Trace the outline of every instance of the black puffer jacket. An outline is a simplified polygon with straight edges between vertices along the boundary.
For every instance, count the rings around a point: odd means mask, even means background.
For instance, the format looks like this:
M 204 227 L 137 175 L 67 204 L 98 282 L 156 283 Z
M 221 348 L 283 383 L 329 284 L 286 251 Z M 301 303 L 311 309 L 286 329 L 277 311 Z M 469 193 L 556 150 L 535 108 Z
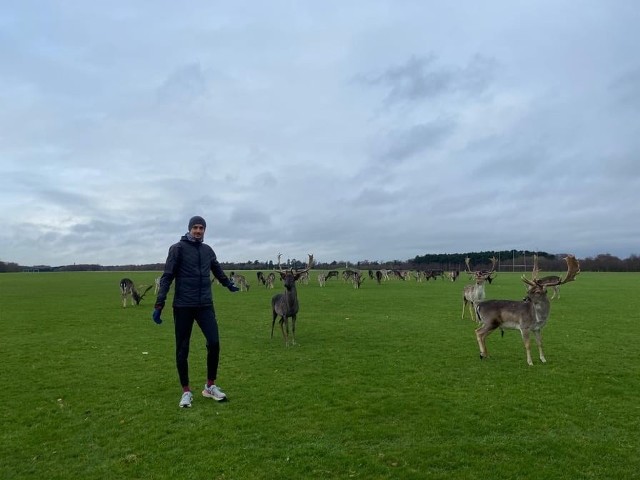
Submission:
M 175 289 L 173 303 L 173 307 L 204 307 L 213 305 L 212 291 L 210 277 L 210 272 L 226 287 L 231 283 L 222 269 L 212 248 L 207 244 L 189 241 L 185 234 L 177 244 L 170 246 L 155 305 L 164 305 L 171 284 L 175 278 Z

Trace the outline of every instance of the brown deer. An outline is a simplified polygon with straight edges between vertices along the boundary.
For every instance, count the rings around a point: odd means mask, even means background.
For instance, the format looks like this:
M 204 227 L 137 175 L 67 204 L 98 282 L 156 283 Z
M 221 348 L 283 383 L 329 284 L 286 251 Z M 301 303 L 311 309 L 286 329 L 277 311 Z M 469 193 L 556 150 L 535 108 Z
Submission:
M 309 261 L 306 269 L 300 270 L 295 270 L 292 268 L 288 270 L 281 270 L 280 263 L 281 254 L 278 254 L 278 272 L 283 280 L 285 289 L 284 292 L 274 295 L 272 299 L 272 323 L 271 338 L 273 338 L 274 327 L 277 316 L 281 317 L 279 321 L 286 347 L 289 346 L 289 317 L 291 320 L 291 327 L 292 345 L 296 344 L 295 338 L 296 322 L 299 306 L 296 287 L 296 282 L 302 274 L 307 273 L 313 265 L 313 254 L 309 254 Z
M 485 296 L 485 282 L 491 283 L 494 277 L 497 260 L 495 257 L 490 258 L 492 265 L 491 270 L 487 271 L 479 270 L 475 271 L 471 271 L 470 264 L 470 257 L 465 258 L 466 272 L 474 276 L 474 284 L 465 286 L 463 290 L 463 300 L 462 319 L 464 319 L 465 309 L 468 307 L 472 320 L 479 321 L 475 313 L 475 304 L 480 301 L 484 300 Z
M 123 308 L 126 308 L 127 298 L 130 297 L 130 301 L 131 305 L 138 305 L 145 295 L 153 286 L 153 285 L 146 287 L 142 294 L 139 293 L 135 286 L 133 281 L 128 278 L 123 278 L 120 282 L 120 286 L 121 296 L 123 304 Z M 145 288 L 142 284 L 139 288 Z
M 478 303 L 476 307 L 476 313 L 481 326 L 475 330 L 481 359 L 488 356 L 485 340 L 490 333 L 497 329 L 515 329 L 520 330 L 526 352 L 526 356 L 528 365 L 533 365 L 530 349 L 530 333 L 533 332 L 537 343 L 541 362 L 546 363 L 542 347 L 542 329 L 546 325 L 550 312 L 550 302 L 547 296 L 547 287 L 564 284 L 574 280 L 576 276 L 580 271 L 579 263 L 574 255 L 569 255 L 565 258 L 568 268 L 565 277 L 557 280 L 556 284 L 544 283 L 538 278 L 537 256 L 534 256 L 534 264 L 531 280 L 522 275 L 522 281 L 528 286 L 528 293 L 524 300 L 520 301 L 504 300 L 489 300 Z

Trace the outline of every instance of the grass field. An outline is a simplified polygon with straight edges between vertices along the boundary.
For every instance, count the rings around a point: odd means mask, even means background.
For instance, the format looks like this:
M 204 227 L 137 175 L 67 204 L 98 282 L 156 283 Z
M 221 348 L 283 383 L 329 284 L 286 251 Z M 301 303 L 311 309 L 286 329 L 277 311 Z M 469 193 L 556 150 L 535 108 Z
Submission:
M 285 348 L 278 329 L 270 340 L 270 296 L 279 291 L 257 287 L 254 272 L 246 274 L 253 286 L 249 292 L 232 294 L 218 285 L 214 289 L 222 346 L 219 382 L 230 398 L 219 404 L 198 394 L 205 377 L 205 349 L 202 334 L 195 328 L 190 359 L 195 399 L 192 410 L 178 409 L 180 390 L 174 363 L 174 341 L 169 307 L 164 312 L 164 325 L 157 326 L 150 319 L 154 297 L 145 298 L 140 307 L 122 309 L 117 282 L 125 273 L 84 273 L 0 274 L 0 331 L 2 423 L 0 479 L 312 479 L 640 479 L 640 294 L 640 274 L 581 273 L 576 281 L 562 287 L 560 300 L 553 300 L 550 320 L 544 332 L 546 364 L 540 364 L 534 347 L 534 367 L 527 366 L 519 332 L 490 335 L 487 344 L 491 357 L 480 361 L 471 320 L 461 320 L 463 277 L 455 283 L 441 281 L 425 283 L 390 281 L 379 286 L 367 279 L 360 291 L 333 279 L 323 289 L 314 281 L 298 288 L 300 304 L 296 347 Z M 501 273 L 487 289 L 487 298 L 522 298 L 524 290 L 517 274 Z M 152 283 L 156 272 L 127 272 L 136 283 Z

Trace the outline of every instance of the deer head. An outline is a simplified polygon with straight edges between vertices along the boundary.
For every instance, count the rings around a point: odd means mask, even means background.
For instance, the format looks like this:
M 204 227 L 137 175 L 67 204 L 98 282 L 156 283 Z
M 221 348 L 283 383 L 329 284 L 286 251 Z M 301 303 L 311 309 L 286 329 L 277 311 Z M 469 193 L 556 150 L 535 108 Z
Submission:
M 492 265 L 490 270 L 480 270 L 472 271 L 470 265 L 470 258 L 466 256 L 465 260 L 466 268 L 466 272 L 475 277 L 476 283 L 483 283 L 485 280 L 491 283 L 495 276 L 495 272 L 497 261 L 497 257 L 492 257 L 490 260 Z
M 308 258 L 309 256 L 307 267 L 301 270 L 294 270 L 293 267 L 288 270 L 283 270 L 280 263 L 281 258 L 282 254 L 280 252 L 278 255 L 278 272 L 283 280 L 288 277 L 292 278 L 294 282 L 299 279 L 302 274 L 309 271 L 313 264 L 313 254 L 308 254 Z

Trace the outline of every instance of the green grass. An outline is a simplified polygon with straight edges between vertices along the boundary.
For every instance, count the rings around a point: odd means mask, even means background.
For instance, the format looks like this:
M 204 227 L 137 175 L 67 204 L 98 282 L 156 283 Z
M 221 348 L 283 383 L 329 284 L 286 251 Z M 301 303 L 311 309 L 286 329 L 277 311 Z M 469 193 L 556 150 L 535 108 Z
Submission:
M 639 274 L 582 273 L 575 282 L 562 287 L 560 301 L 553 300 L 551 316 L 544 333 L 547 364 L 540 364 L 534 347 L 534 367 L 528 367 L 518 331 L 488 337 L 489 359 L 480 361 L 471 320 L 462 320 L 461 282 L 389 282 L 379 286 L 368 279 L 359 291 L 334 278 L 322 289 L 314 282 L 298 287 L 300 306 L 296 347 L 285 348 L 278 327 L 271 341 L 270 296 L 280 291 L 258 287 L 253 272 L 246 274 L 253 286 L 248 293 L 231 294 L 219 286 L 214 287 L 222 346 L 219 380 L 231 401 L 219 404 L 198 395 L 205 376 L 205 344 L 199 329 L 194 329 L 190 365 L 196 395 L 192 410 L 178 409 L 180 393 L 174 362 L 174 341 L 169 308 L 165 310 L 163 326 L 151 321 L 153 295 L 139 307 L 122 309 L 117 283 L 124 273 L 94 273 L 0 274 L 0 353 L 2 360 L 0 478 L 189 479 L 359 478 L 364 479 L 571 479 L 640 478 L 640 435 Z M 521 298 L 525 292 L 517 274 L 501 273 L 487 289 L 488 298 Z M 156 273 L 132 272 L 125 274 L 138 283 L 151 283 Z

